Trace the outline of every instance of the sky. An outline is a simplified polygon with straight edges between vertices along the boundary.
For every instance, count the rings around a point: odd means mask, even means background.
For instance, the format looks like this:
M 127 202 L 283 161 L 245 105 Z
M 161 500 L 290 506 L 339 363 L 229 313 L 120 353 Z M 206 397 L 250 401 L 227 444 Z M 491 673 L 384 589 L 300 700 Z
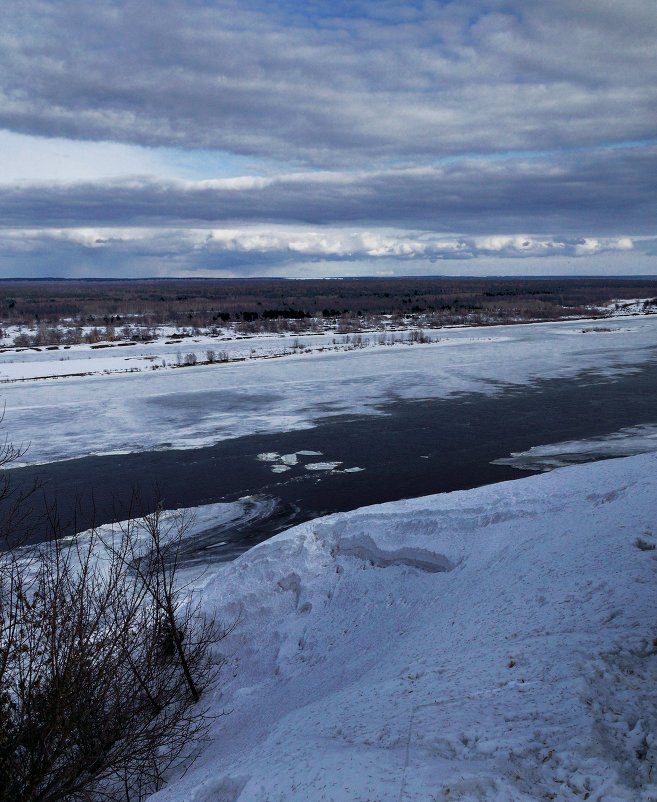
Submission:
M 392 0 L 104 0 L 5 0 L 0 31 L 0 277 L 282 276 L 401 275 L 657 275 L 657 6 L 654 0 L 477 0 L 396 2 Z

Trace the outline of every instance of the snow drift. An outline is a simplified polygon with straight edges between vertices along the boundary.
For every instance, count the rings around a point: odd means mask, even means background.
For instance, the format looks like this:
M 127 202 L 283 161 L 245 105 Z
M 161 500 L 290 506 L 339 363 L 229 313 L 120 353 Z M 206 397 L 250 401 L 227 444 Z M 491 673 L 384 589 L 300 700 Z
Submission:
M 657 800 L 656 619 L 657 456 L 646 455 L 573 467 L 494 486 L 371 507 L 306 523 L 263 543 L 212 575 L 201 592 L 224 620 L 239 622 L 229 640 L 220 644 L 230 662 L 212 702 L 217 715 L 210 742 L 193 770 L 154 797 L 159 802 L 378 802 L 592 800 L 604 802 Z

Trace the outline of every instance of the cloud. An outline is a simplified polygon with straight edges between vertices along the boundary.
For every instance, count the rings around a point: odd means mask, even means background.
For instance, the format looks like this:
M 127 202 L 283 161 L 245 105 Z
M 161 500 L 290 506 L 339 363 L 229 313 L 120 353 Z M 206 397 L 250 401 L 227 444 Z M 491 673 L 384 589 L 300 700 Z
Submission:
M 75 0 L 64 3 L 24 0 L 4 7 L 0 47 L 0 125 L 10 130 L 48 136 L 191 148 L 213 148 L 331 167 L 385 159 L 424 159 L 459 154 L 588 146 L 653 137 L 657 87 L 657 62 L 653 53 L 657 24 L 653 0 L 627 0 L 622 4 L 539 0 L 445 3 L 364 2 L 357 4 L 314 3 L 303 6 L 289 3 L 181 0 L 123 0 L 101 5 Z
M 5 5 L 0 36 L 0 208 L 0 268 L 5 272 L 140 272 L 145 274 L 224 270 L 242 274 L 282 270 L 298 274 L 324 269 L 422 270 L 450 264 L 543 270 L 547 264 L 566 272 L 578 265 L 622 264 L 623 269 L 656 273 L 654 237 L 657 214 L 657 147 L 653 111 L 657 104 L 656 18 L 653 0 L 602 3 L 598 0 L 462 0 L 458 3 L 386 0 L 320 0 L 305 4 L 287 0 L 116 0 L 95 5 L 83 0 L 23 0 Z
M 340 275 L 416 275 L 421 274 L 472 275 L 623 274 L 654 272 L 655 239 L 556 237 L 492 235 L 484 237 L 446 236 L 424 231 L 323 227 L 247 226 L 231 228 L 127 228 L 115 227 L 47 229 L 7 229 L 0 234 L 0 270 L 4 275 L 41 276 L 246 276 L 269 275 L 306 277 Z
M 292 173 L 274 176 L 200 181 L 164 180 L 138 177 L 91 182 L 4 185 L 0 194 L 0 228 L 33 227 L 37 219 L 41 227 L 123 226 L 128 227 L 226 226 L 235 223 L 387 226 L 483 236 L 487 232 L 504 232 L 511 236 L 529 231 L 552 236 L 610 237 L 653 234 L 657 210 L 657 147 L 607 150 L 604 161 L 597 152 L 542 159 L 466 160 L 439 166 L 352 171 Z
M 631 238 L 627 237 L 620 237 L 620 238 L 609 240 L 594 238 L 585 238 L 577 242 L 576 241 L 574 254 L 577 256 L 585 256 L 599 253 L 606 250 L 611 250 L 626 251 L 633 250 L 634 244 Z
M 524 258 L 557 255 L 584 256 L 611 251 L 627 251 L 635 248 L 631 237 L 609 238 L 561 239 L 526 236 L 493 235 L 485 237 L 452 236 L 446 237 L 423 231 L 409 232 L 328 228 L 318 231 L 306 228 L 289 229 L 280 227 L 260 228 L 247 227 L 239 229 L 126 229 L 117 228 L 47 229 L 19 229 L 4 232 L 2 244 L 4 255 L 47 252 L 59 247 L 78 249 L 82 251 L 121 251 L 138 256 L 175 256 L 252 254 L 269 255 L 282 262 L 298 256 L 336 260 L 393 258 L 404 259 L 473 259 L 482 255 Z

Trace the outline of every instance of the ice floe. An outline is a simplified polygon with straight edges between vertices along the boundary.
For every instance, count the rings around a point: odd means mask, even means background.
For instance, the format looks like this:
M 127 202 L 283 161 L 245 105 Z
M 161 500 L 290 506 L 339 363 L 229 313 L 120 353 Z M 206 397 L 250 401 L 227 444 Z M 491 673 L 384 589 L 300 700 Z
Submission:
M 307 462 L 308 458 L 323 456 L 322 452 L 310 450 L 301 450 L 283 455 L 276 452 L 269 452 L 258 454 L 257 459 L 264 462 L 270 463 L 270 470 L 276 474 L 284 473 L 296 467 L 313 472 L 354 473 L 364 471 L 362 467 L 355 466 L 341 470 L 337 470 L 343 461 L 329 461 Z
M 645 424 L 624 428 L 604 436 L 587 439 L 567 441 L 534 447 L 522 452 L 514 452 L 510 456 L 494 460 L 493 464 L 508 465 L 523 470 L 531 470 L 546 471 L 572 464 L 614 457 L 630 456 L 636 454 L 657 452 L 657 424 Z

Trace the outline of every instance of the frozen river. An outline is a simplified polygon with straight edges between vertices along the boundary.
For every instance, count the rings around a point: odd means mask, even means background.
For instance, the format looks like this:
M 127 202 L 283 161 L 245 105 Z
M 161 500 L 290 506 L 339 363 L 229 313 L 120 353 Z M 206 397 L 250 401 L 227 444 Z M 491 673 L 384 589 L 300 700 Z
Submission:
M 19 387 L 17 394 L 8 393 L 7 426 L 20 417 L 35 431 L 29 455 L 42 463 L 12 471 L 21 485 L 40 477 L 45 500 L 57 498 L 62 522 L 67 530 L 124 517 L 133 491 L 138 491 L 145 511 L 159 497 L 169 509 L 242 499 L 243 516 L 199 534 L 188 559 L 228 558 L 293 523 L 323 514 L 390 500 L 482 485 L 519 476 L 518 468 L 540 470 L 567 463 L 657 449 L 657 320 L 615 321 L 613 331 L 583 332 L 583 324 L 561 324 L 459 332 L 453 343 L 292 358 L 288 360 L 191 369 L 167 376 L 106 377 Z M 41 403 L 11 405 L 20 393 Z M 172 435 L 165 442 L 157 434 L 166 431 Z M 234 436 L 224 436 L 234 420 Z M 53 397 L 44 404 L 47 389 Z
M 0 353 L 1 399 L 7 408 L 3 428 L 10 441 L 31 443 L 24 461 L 45 463 L 92 455 L 200 448 L 252 434 L 268 434 L 311 429 L 320 422 L 341 415 L 377 415 L 396 401 L 452 398 L 466 394 L 495 396 L 551 379 L 571 379 L 588 372 L 604 380 L 636 371 L 657 357 L 657 316 L 591 323 L 579 322 L 432 331 L 439 341 L 426 345 L 383 346 L 341 353 L 328 351 L 171 370 L 175 349 L 205 351 L 204 343 L 173 346 L 158 343 L 130 349 L 115 347 L 96 352 L 82 346 L 76 352 Z M 232 343 L 235 356 L 255 352 L 262 355 L 279 351 L 281 342 L 267 337 Z M 92 375 L 15 382 L 9 377 L 41 375 L 65 364 L 72 373 L 97 371 Z M 304 344 L 317 349 L 331 344 L 331 337 L 301 338 Z M 136 372 L 106 374 L 113 364 Z M 170 367 L 153 370 L 164 361 Z M 134 366 L 148 362 L 143 370 Z

